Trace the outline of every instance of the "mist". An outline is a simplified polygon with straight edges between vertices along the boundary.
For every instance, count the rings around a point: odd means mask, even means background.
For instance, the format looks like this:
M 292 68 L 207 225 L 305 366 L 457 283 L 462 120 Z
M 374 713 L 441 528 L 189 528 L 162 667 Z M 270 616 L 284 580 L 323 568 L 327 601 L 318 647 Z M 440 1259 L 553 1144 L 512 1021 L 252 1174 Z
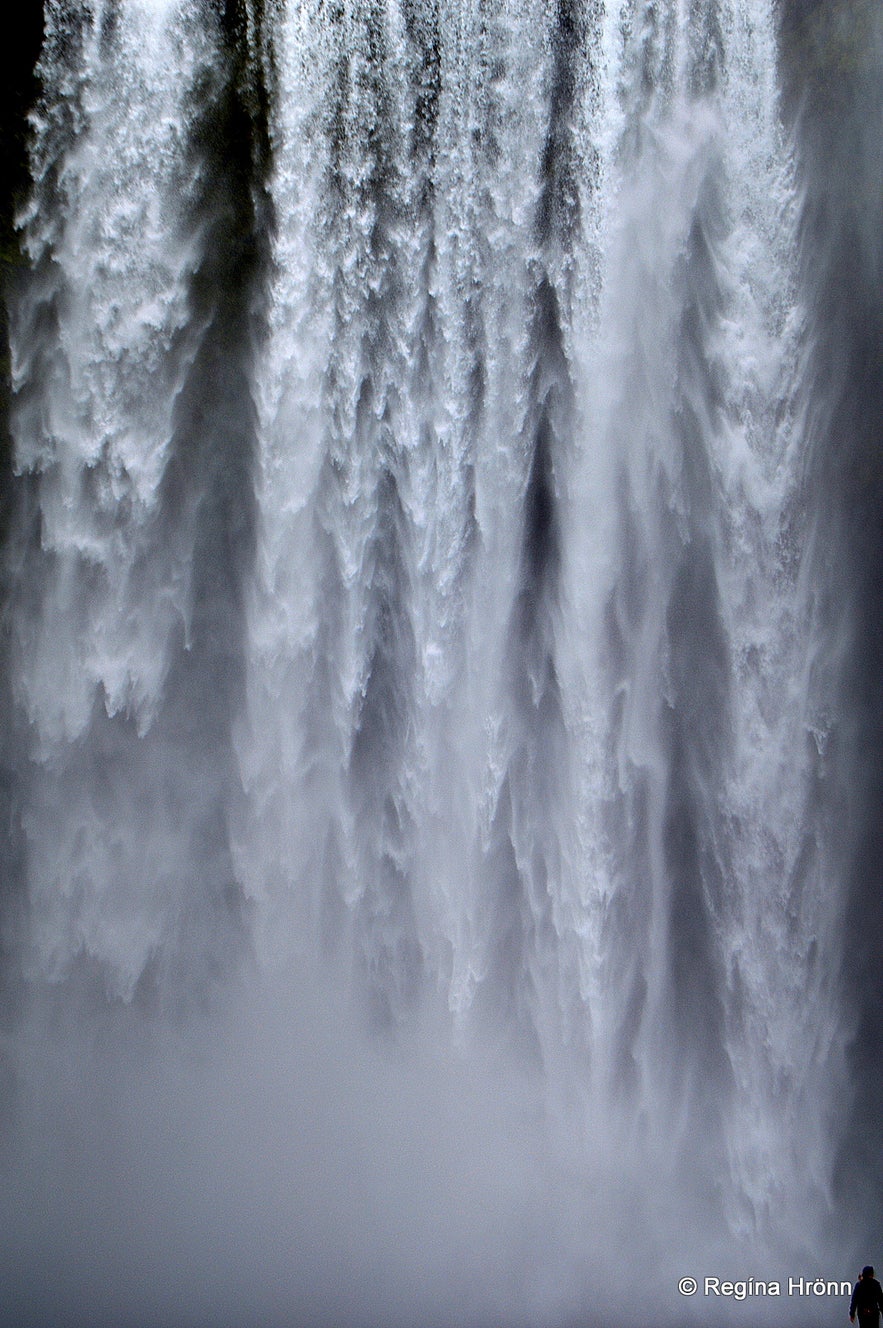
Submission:
M 0 1316 L 9 1325 L 256 1325 L 503 1324 L 605 1324 L 637 1288 L 650 1288 L 660 1323 L 708 1322 L 709 1305 L 687 1306 L 675 1286 L 686 1271 L 771 1278 L 805 1273 L 810 1251 L 778 1251 L 735 1240 L 684 1194 L 690 1181 L 601 1122 L 579 1142 L 574 1121 L 554 1120 L 541 1076 L 504 1053 L 477 1043 L 452 1049 L 439 1012 L 380 1046 L 319 971 L 236 982 L 214 1009 L 166 1020 L 140 1009 L 92 1005 L 84 994 L 36 1003 L 20 1024 L 3 1140 L 3 1274 Z M 750 1305 L 752 1323 L 782 1322 L 782 1300 Z M 809 1300 L 787 1322 L 825 1322 L 824 1312 Z

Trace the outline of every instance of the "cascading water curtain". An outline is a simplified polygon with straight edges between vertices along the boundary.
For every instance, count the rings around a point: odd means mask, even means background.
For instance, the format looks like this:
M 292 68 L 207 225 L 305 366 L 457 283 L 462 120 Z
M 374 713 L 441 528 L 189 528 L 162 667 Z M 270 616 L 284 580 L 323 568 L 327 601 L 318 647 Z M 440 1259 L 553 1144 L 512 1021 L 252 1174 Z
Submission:
M 11 1097 L 3 1163 L 22 1202 L 0 1296 L 9 1323 L 256 1324 L 612 1324 L 635 1310 L 666 1323 L 733 1321 L 734 1306 L 703 1279 L 743 1279 L 745 1323 L 828 1323 L 839 1287 L 868 1259 L 879 1201 L 883 763 L 883 467 L 883 17 L 870 0 L 159 0 L 46 0 L 15 281 L 7 281 L 11 349 L 3 609 L 3 1066 Z

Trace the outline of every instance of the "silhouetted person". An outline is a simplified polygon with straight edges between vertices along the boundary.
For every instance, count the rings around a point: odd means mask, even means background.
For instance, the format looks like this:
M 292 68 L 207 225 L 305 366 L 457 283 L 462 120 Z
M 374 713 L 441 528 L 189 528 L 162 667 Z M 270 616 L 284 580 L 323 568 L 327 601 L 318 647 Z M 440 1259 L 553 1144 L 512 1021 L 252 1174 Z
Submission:
M 874 1267 L 865 1266 L 853 1292 L 850 1304 L 849 1316 L 851 1321 L 855 1322 L 857 1313 L 860 1328 L 878 1328 L 880 1311 L 883 1311 L 883 1289 L 874 1276 Z

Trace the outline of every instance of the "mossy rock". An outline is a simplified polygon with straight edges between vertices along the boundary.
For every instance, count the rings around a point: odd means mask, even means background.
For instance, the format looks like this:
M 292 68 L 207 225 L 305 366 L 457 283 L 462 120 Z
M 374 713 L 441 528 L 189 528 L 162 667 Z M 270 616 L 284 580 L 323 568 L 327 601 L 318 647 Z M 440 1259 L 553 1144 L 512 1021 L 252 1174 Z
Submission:
M 883 14 L 879 0 L 791 0 L 782 7 L 783 52 L 791 76 L 809 85 L 809 90 L 817 95 L 823 89 L 838 98 L 846 94 L 855 83 L 879 73 L 883 64 Z

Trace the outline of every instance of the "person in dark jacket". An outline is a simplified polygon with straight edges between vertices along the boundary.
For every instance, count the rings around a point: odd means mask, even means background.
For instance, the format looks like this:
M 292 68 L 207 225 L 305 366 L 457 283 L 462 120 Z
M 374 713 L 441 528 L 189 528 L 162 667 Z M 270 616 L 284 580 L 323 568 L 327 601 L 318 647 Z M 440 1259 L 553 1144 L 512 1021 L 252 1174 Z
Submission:
M 878 1328 L 880 1311 L 883 1311 L 883 1289 L 874 1276 L 874 1269 L 871 1265 L 863 1268 L 859 1281 L 855 1285 L 850 1304 L 849 1317 L 854 1324 L 857 1313 L 860 1328 Z

